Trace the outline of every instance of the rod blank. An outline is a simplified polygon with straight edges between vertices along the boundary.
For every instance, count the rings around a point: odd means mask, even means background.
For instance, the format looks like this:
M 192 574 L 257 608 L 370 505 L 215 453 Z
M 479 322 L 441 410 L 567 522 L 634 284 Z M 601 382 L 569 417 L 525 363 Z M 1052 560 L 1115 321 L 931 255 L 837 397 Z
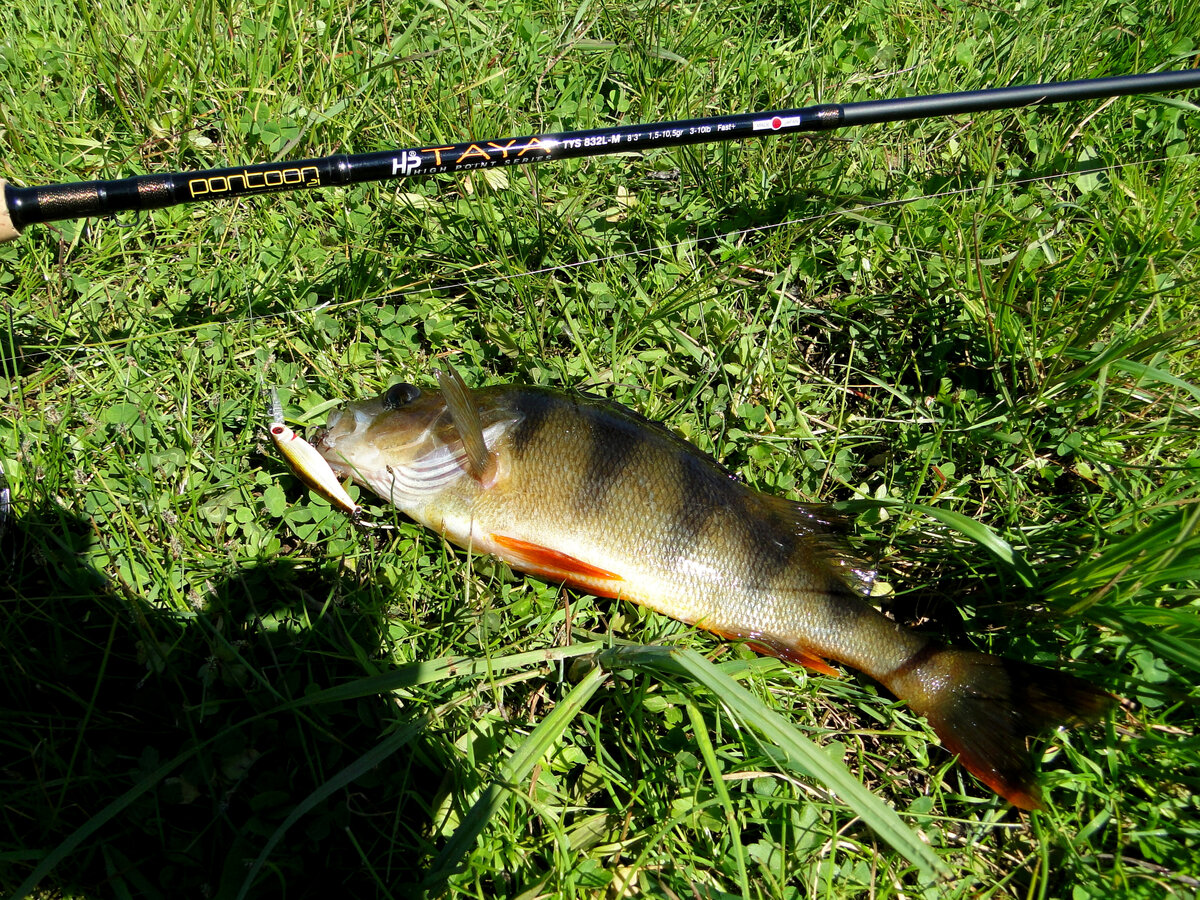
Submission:
M 1200 88 L 1200 69 L 1186 70 L 1000 88 L 963 92 L 692 119 L 669 122 L 417 147 L 375 153 L 343 154 L 303 160 L 22 188 L 0 180 L 0 242 L 15 239 L 23 227 L 32 224 L 290 190 L 454 173 L 496 167 L 782 134 L 838 128 L 1183 89 Z

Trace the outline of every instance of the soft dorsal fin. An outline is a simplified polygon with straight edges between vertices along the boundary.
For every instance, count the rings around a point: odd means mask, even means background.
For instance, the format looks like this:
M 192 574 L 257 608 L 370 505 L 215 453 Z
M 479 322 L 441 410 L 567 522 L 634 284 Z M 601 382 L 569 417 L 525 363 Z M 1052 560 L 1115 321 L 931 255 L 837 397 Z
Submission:
M 845 537 L 848 527 L 844 517 L 826 505 L 800 503 L 759 493 L 755 499 L 765 514 L 773 518 L 794 533 L 805 535 L 818 552 L 856 594 L 871 596 L 876 580 L 876 572 L 854 552 Z
M 438 370 L 436 375 L 453 424 L 458 433 L 466 452 L 469 475 L 478 480 L 484 480 L 491 466 L 491 456 L 485 442 L 482 425 L 477 408 L 464 381 L 454 368 L 447 362 L 443 369 Z

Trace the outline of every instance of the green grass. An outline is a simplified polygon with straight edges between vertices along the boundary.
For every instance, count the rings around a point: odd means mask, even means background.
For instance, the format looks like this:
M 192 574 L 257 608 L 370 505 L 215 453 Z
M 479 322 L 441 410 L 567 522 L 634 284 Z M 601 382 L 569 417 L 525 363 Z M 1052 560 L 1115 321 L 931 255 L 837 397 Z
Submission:
M 0 460 L 13 486 L 14 518 L 0 543 L 0 893 L 74 897 L 259 896 L 412 896 L 1157 898 L 1192 896 L 1200 884 L 1200 751 L 1196 731 L 1200 522 L 1200 110 L 1179 98 L 1135 98 L 546 165 L 507 173 L 338 189 L 34 228 L 0 250 Z M 555 4 L 551 1 L 379 5 L 18 3 L 0 12 L 0 177 L 35 184 L 691 116 L 1183 67 L 1195 63 L 1200 14 L 1186 2 L 864 3 Z M 600 392 L 664 422 L 767 492 L 845 504 L 859 544 L 894 590 L 881 602 L 894 617 L 966 645 L 1074 671 L 1128 700 L 1110 720 L 1038 745 L 1049 810 L 1015 812 L 953 764 L 922 720 L 862 679 L 814 677 L 638 608 L 562 590 L 462 553 L 368 501 L 396 532 L 361 532 L 298 484 L 266 441 L 264 386 L 277 385 L 293 426 L 316 427 L 333 405 L 403 379 L 428 384 L 437 359 L 451 358 L 470 383 L 528 382 Z

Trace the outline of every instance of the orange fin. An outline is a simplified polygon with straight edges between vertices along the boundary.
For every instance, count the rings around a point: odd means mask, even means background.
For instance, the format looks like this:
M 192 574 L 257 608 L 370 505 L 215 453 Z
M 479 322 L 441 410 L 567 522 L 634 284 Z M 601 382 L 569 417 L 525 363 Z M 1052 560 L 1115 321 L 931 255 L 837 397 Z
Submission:
M 759 641 L 748 641 L 748 646 L 758 652 L 800 665 L 822 674 L 833 677 L 840 677 L 841 673 L 820 657 L 809 653 L 802 649 L 773 644 L 765 644 Z
M 744 641 L 749 648 L 761 654 L 773 656 L 785 661 L 801 665 L 809 669 L 828 676 L 839 677 L 841 673 L 824 660 L 800 647 L 790 646 L 774 638 L 759 634 L 744 634 L 713 629 L 708 629 L 719 636 L 729 640 Z
M 1061 672 L 981 653 L 931 645 L 918 653 L 900 669 L 886 676 L 885 685 L 927 718 L 944 745 L 968 771 L 1015 806 L 1028 810 L 1044 808 L 1032 761 L 1026 747 L 1026 739 L 1052 727 L 1083 723 L 1100 717 L 1114 704 L 1115 698 L 1090 683 Z
M 564 583 L 600 596 L 618 597 L 624 580 L 621 576 L 584 562 L 568 554 L 519 539 L 507 536 L 494 534 L 490 537 L 504 552 L 498 555 L 517 568 L 548 579 Z

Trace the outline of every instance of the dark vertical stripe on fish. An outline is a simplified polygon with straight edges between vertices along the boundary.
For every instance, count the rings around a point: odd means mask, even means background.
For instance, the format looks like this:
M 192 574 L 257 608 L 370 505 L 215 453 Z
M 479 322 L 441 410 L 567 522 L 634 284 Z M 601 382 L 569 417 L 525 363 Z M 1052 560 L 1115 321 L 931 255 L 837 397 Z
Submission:
M 730 512 L 731 496 L 736 490 L 721 490 L 724 486 L 717 482 L 710 467 L 702 460 L 685 452 L 679 452 L 676 456 L 679 489 L 677 506 L 671 515 L 667 541 L 681 559 L 689 558 L 700 541 L 713 518 L 723 510 Z M 729 488 L 736 488 L 736 484 L 729 480 Z
M 516 455 L 523 456 L 542 430 L 556 405 L 561 405 L 563 401 L 547 393 L 531 390 L 520 392 L 516 400 L 516 408 L 521 414 L 521 419 L 510 433 L 511 447 Z
M 937 655 L 948 649 L 937 640 L 931 640 L 914 653 L 901 664 L 891 671 L 883 674 L 881 678 L 889 679 L 900 676 L 905 676 L 915 671 L 925 665 Z
M 796 555 L 806 553 L 808 549 L 793 528 L 781 526 L 774 515 L 764 513 L 757 494 L 746 490 L 742 495 L 742 503 L 739 534 L 744 542 L 750 564 L 747 573 L 747 586 L 756 592 L 767 593 L 773 588 L 786 588 L 794 579 L 792 564 Z
M 751 562 L 747 576 L 747 586 L 755 592 L 766 593 L 780 585 L 781 581 L 792 581 L 793 574 L 790 564 L 792 557 L 796 550 L 796 541 L 762 533 L 752 527 L 743 530 L 747 551 Z
M 588 429 L 589 443 L 584 471 L 578 483 L 573 501 L 573 507 L 580 515 L 596 515 L 603 512 L 613 494 L 615 485 L 626 474 L 646 439 L 645 430 L 634 427 L 628 422 L 610 417 L 601 418 L 593 415 L 583 417 Z
M 738 534 L 742 541 L 749 561 L 746 582 L 749 589 L 763 594 L 792 592 L 795 588 L 796 572 L 807 572 L 817 580 L 817 590 L 840 593 L 841 580 L 810 538 L 818 523 L 805 521 L 808 513 L 798 514 L 799 506 L 762 495 L 747 489 L 741 493 L 742 507 Z M 820 584 L 822 574 L 827 575 L 827 584 Z

